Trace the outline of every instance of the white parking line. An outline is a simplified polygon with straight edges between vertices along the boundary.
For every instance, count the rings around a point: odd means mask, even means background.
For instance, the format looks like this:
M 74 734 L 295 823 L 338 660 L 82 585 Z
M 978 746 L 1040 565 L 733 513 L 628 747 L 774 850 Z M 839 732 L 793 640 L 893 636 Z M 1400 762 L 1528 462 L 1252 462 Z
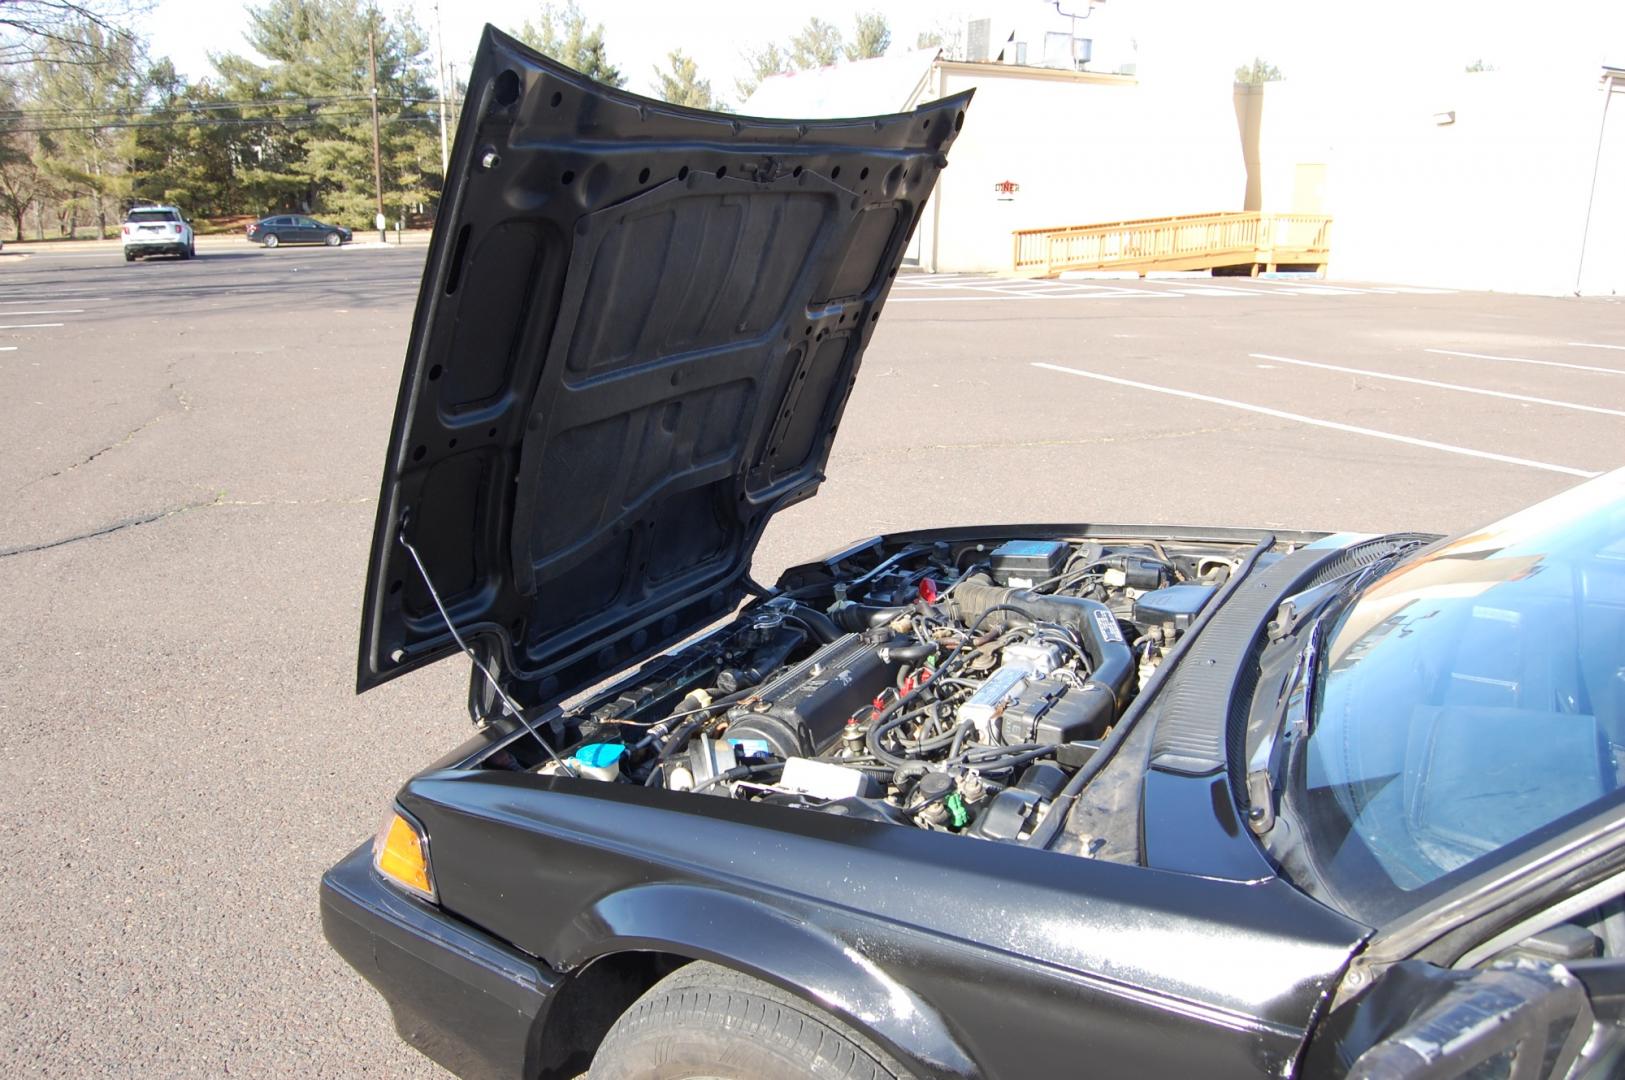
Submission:
M 17 351 L 18 346 L 0 346 L 0 351 Z
M 1043 362 L 1034 362 L 1034 367 L 1162 394 L 1200 401 L 1305 424 L 1444 452 L 1585 478 L 1602 475 L 1597 472 L 1474 449 L 1297 414 L 1262 406 L 1169 387 L 1165 387 Z
M 1234 295 L 1255 297 L 1268 294 L 1265 290 L 1244 288 L 1239 288 L 1200 284 L 1181 283 L 1179 287 L 1186 295 Z
M 1614 344 L 1576 342 L 1569 342 L 1565 344 L 1570 346 L 1585 347 L 1625 351 L 1625 345 Z
M 53 294 L 49 301 L 82 303 L 103 302 L 109 301 L 110 297 L 88 297 L 59 295 Z M 39 299 L 23 299 L 21 300 L 0 300 L 0 307 L 8 307 L 12 305 L 43 302 Z M 20 314 L 15 312 L 0 312 L 0 314 Z
M 1427 348 L 1422 351 L 1434 354 L 1457 357 L 1503 361 L 1619 375 L 1625 375 L 1625 370 L 1613 368 L 1590 366 L 1535 359 L 1473 353 L 1467 352 Z
M 1625 410 L 1615 409 L 1486 389 L 1407 376 L 1273 355 L 1253 353 L 1251 358 L 1400 382 L 1530 403 L 1621 417 L 1625 417 Z
M 43 309 L 16 311 L 5 311 L 0 313 L 9 316 L 39 315 L 52 314 L 82 313 L 87 309 L 79 308 L 72 309 Z
M 1286 282 L 1281 281 L 1279 291 L 1299 295 L 1364 295 L 1367 290 Z
M 887 303 L 911 303 L 934 302 L 961 303 L 992 302 L 1025 302 L 1039 300 L 1092 300 L 1179 297 L 1182 293 L 1156 292 L 1141 290 L 1123 290 L 1105 293 L 1094 293 L 1071 295 L 1055 295 L 992 293 L 983 292 L 977 294 L 958 296 L 939 296 L 891 297 Z
M 0 324 L 0 330 L 31 328 L 43 328 L 62 327 L 64 323 L 36 323 L 34 324 Z

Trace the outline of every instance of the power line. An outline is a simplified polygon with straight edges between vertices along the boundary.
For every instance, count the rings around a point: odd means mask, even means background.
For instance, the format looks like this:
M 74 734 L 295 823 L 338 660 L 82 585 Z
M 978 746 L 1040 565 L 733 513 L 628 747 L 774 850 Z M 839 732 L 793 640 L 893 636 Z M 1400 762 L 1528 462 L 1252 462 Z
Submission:
M 112 115 L 156 115 L 164 113 L 175 113 L 292 107 L 319 108 L 331 105 L 371 101 L 369 95 L 349 95 L 320 98 L 279 99 L 264 99 L 235 102 L 183 103 L 176 104 L 120 107 L 112 106 L 101 109 L 32 109 L 0 110 L 0 121 L 20 120 L 79 119 Z M 379 101 L 407 105 L 436 105 L 439 99 L 400 96 L 380 95 Z
M 203 127 L 266 127 L 307 128 L 319 126 L 335 121 L 352 119 L 359 120 L 370 118 L 370 113 L 352 112 L 348 113 L 330 113 L 305 117 L 269 118 L 201 118 L 179 117 L 170 120 L 116 121 L 83 124 L 27 126 L 8 128 L 5 133 L 47 133 L 67 131 L 87 131 L 148 128 Z M 380 123 L 438 123 L 435 115 L 397 115 L 380 117 Z

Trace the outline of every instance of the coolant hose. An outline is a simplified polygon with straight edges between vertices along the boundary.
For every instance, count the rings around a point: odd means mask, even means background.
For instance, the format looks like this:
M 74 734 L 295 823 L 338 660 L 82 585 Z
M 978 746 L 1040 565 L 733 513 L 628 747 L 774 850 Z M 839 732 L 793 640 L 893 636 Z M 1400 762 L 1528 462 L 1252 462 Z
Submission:
M 843 632 L 830 617 L 813 607 L 802 604 L 797 604 L 790 609 L 789 616 L 803 624 L 821 644 L 828 645 L 841 637 Z
M 859 632 L 888 623 L 911 610 L 907 605 L 901 606 L 882 607 L 855 603 L 850 603 L 836 609 L 832 614 L 833 622 L 844 630 L 851 632 Z
M 1037 622 L 1061 623 L 1077 629 L 1092 669 L 1084 686 L 1109 693 L 1111 720 L 1128 704 L 1132 679 L 1136 666 L 1132 650 L 1124 639 L 1115 617 L 1107 606 L 1096 601 L 1075 597 L 1038 594 L 1029 590 L 1003 587 L 966 580 L 956 585 L 951 598 L 957 618 L 970 625 L 987 615 L 986 625 L 994 628 L 1004 625 L 998 608 L 1012 609 Z
M 910 642 L 902 644 L 878 646 L 877 652 L 882 661 L 916 664 L 939 652 L 941 646 L 936 642 Z

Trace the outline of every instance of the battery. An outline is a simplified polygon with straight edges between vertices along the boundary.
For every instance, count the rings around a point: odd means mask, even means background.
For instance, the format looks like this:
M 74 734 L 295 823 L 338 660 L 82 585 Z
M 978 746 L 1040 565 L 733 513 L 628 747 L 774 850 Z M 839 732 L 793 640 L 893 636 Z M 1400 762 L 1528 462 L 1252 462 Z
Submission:
M 1004 587 L 1028 588 L 1059 575 L 1065 565 L 1071 549 L 1069 545 L 1060 541 L 1028 540 L 1013 540 L 1002 544 L 990 553 L 990 570 L 995 582 Z

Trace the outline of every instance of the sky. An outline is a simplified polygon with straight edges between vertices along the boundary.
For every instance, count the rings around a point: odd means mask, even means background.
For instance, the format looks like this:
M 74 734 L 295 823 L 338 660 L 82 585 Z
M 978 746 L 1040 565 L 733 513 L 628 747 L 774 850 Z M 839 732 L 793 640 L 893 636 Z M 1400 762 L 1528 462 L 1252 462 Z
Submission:
M 1476 59 L 1503 69 L 1530 66 L 1625 64 L 1625 0 L 1253 0 L 1102 0 L 1085 32 L 1132 39 L 1140 54 L 1142 75 L 1151 66 L 1225 75 L 1258 54 L 1281 68 L 1288 78 L 1378 78 L 1396 72 L 1457 72 Z M 589 19 L 603 23 L 610 58 L 628 77 L 630 90 L 647 93 L 653 85 L 652 70 L 672 48 L 682 47 L 721 96 L 735 103 L 734 80 L 745 74 L 744 51 L 787 38 L 815 14 L 848 33 L 857 12 L 875 10 L 887 15 L 895 49 L 912 47 L 918 32 L 968 15 L 996 13 L 1009 20 L 1053 18 L 1054 4 L 1035 0 L 960 3 L 926 0 L 821 0 L 820 4 L 750 0 L 664 0 L 578 0 Z M 246 6 L 237 0 L 159 0 L 136 27 L 148 36 L 153 56 L 169 55 L 181 72 L 195 78 L 210 73 L 210 53 L 245 51 Z M 537 0 L 493 0 L 477 5 L 451 0 L 439 12 L 446 54 L 465 73 L 483 23 L 515 27 L 541 9 Z M 378 0 L 381 8 L 409 7 L 432 35 L 437 17 L 431 0 Z M 1087 0 L 1063 0 L 1062 11 L 1083 10 Z

